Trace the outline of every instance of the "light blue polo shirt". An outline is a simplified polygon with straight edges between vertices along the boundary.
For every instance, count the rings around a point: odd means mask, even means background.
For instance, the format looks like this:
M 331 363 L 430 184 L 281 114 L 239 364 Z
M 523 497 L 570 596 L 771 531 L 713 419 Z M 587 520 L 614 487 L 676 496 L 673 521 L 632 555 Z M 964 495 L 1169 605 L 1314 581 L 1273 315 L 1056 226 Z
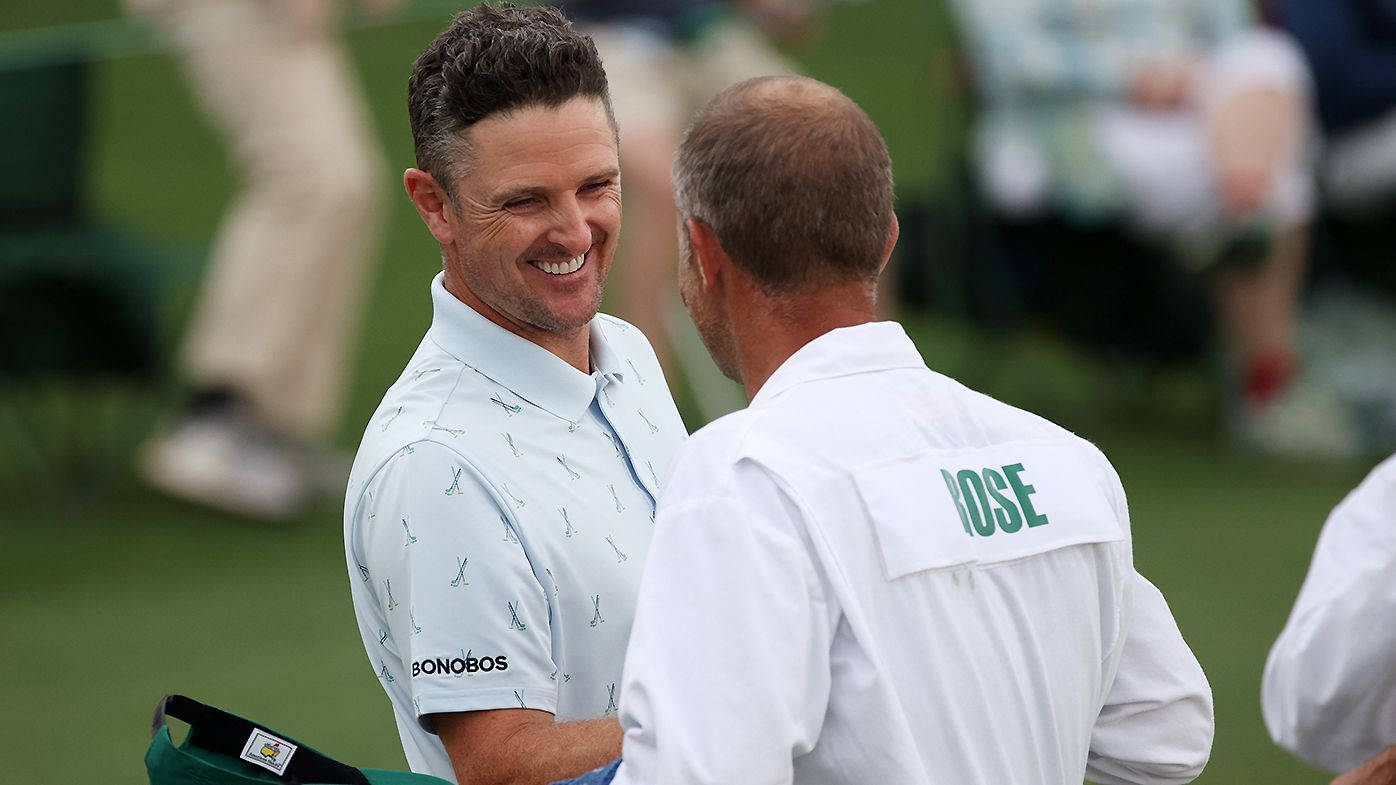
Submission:
M 583 374 L 538 345 L 496 326 L 446 291 L 439 274 L 431 283 L 434 317 L 430 329 L 398 381 L 389 389 L 365 432 L 351 475 L 345 510 L 345 542 L 355 613 L 372 667 L 391 701 L 411 769 L 454 780 L 449 760 L 426 714 L 523 707 L 553 712 L 560 722 L 614 714 L 639 581 L 653 529 L 654 503 L 684 429 L 652 349 L 638 328 L 603 314 L 590 322 L 591 375 Z

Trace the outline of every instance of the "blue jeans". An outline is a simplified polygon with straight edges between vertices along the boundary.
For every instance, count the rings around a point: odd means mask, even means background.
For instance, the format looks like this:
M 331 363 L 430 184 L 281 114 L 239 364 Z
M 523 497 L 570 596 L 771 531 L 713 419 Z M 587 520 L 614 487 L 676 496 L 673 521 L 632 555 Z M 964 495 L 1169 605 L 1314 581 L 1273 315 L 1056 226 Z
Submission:
M 551 785 L 610 785 L 620 764 L 620 758 L 610 763 L 585 773 L 576 778 L 557 782 Z

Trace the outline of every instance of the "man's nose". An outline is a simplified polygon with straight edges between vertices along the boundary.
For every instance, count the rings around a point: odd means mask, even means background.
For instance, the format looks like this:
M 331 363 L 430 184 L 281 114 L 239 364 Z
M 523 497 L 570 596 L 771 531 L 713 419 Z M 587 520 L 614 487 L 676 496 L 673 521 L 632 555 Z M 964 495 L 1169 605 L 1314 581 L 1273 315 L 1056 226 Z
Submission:
M 560 204 L 556 210 L 554 225 L 548 235 L 550 241 L 566 249 L 575 257 L 587 251 L 592 243 L 592 232 L 587 220 L 586 213 L 579 201 L 573 198 Z

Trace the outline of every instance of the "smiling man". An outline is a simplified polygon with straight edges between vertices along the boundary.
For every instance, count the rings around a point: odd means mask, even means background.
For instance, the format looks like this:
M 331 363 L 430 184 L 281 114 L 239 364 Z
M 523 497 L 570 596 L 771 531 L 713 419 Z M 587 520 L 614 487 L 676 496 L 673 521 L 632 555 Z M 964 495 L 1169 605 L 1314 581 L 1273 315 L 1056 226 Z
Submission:
M 345 509 L 345 540 L 356 615 L 369 659 L 391 703 L 410 768 L 466 783 L 544 783 L 580 772 L 618 755 L 617 692 L 640 572 L 647 553 L 661 477 L 685 433 L 653 352 L 639 330 L 598 312 L 621 220 L 617 139 L 604 72 L 593 44 L 553 9 L 482 5 L 459 15 L 419 58 L 409 82 L 409 107 L 418 167 L 404 173 L 406 191 L 441 249 L 444 270 L 430 284 L 435 316 L 425 338 L 367 427 L 352 473 Z

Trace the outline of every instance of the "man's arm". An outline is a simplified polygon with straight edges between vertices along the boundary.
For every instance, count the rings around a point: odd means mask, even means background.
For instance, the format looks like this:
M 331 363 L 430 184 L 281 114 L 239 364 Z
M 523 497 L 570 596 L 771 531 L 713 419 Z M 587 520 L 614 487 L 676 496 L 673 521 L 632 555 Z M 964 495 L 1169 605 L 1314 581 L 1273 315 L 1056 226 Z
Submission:
M 543 785 L 578 775 L 620 756 L 622 736 L 619 721 L 611 718 L 557 724 L 552 713 L 524 708 L 434 715 L 435 728 L 450 757 L 459 785 Z
M 554 720 L 558 696 L 548 598 L 503 503 L 463 454 L 435 442 L 417 442 L 390 460 L 369 498 L 363 532 L 368 580 L 372 580 L 387 625 L 382 643 L 385 657 L 397 656 L 420 724 L 439 736 L 461 783 L 502 783 L 543 785 L 619 756 L 619 729 L 615 720 L 559 725 Z M 486 669 L 465 665 L 487 659 L 494 663 Z
M 1310 763 L 1336 772 L 1349 769 L 1396 741 L 1396 626 L 1390 622 L 1396 610 L 1396 505 L 1396 457 L 1381 465 L 1333 511 L 1324 527 L 1308 573 L 1289 620 L 1271 650 L 1262 679 L 1261 699 L 1264 719 L 1274 741 Z
M 1086 779 L 1106 785 L 1160 785 L 1190 782 L 1200 774 L 1210 755 L 1214 729 L 1212 697 L 1204 672 L 1182 637 L 1160 591 L 1135 572 L 1126 588 L 1128 604 L 1119 666 L 1092 733 Z

